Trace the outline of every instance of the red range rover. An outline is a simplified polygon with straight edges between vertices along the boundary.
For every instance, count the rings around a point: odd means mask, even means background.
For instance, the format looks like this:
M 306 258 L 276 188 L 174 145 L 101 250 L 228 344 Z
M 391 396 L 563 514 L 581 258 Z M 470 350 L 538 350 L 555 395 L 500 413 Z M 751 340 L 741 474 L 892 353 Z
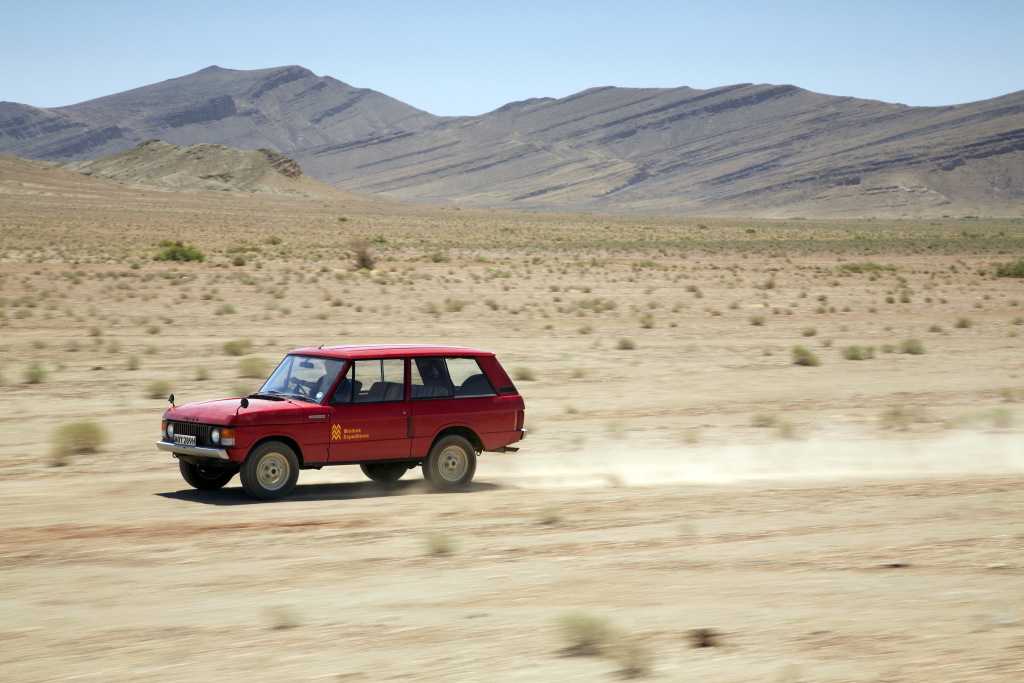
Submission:
M 358 464 L 369 479 L 393 483 L 413 467 L 422 466 L 425 479 L 441 491 L 463 489 L 473 478 L 479 452 L 513 452 L 519 449 L 510 446 L 524 438 L 524 400 L 492 352 L 460 347 L 416 345 L 367 345 L 306 348 L 290 351 L 260 390 L 244 398 L 224 399 L 173 406 L 163 414 L 161 439 L 155 446 L 177 458 L 184 481 L 199 490 L 221 489 L 238 472 L 244 489 L 251 497 L 270 500 L 286 496 L 295 486 L 300 469 L 319 469 L 328 465 Z

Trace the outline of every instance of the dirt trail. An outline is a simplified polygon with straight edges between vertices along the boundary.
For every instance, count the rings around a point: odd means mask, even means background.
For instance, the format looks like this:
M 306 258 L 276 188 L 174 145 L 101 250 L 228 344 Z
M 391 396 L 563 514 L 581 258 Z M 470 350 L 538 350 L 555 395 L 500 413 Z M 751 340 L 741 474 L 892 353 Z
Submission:
M 294 498 L 274 504 L 251 503 L 236 484 L 214 494 L 187 490 L 169 466 L 115 475 L 58 469 L 45 478 L 0 482 L 0 606 L 5 617 L 0 639 L 0 664 L 6 680 L 445 680 L 614 680 L 616 672 L 640 662 L 653 680 L 786 681 L 1010 681 L 1024 675 L 1024 491 L 1024 474 L 979 478 L 966 473 L 905 477 L 820 478 L 779 477 L 741 483 L 740 458 L 777 462 L 778 448 L 752 445 L 713 467 L 702 483 L 682 483 L 695 469 L 680 468 L 658 486 L 625 481 L 595 460 L 574 485 L 538 468 L 536 461 L 504 457 L 482 462 L 474 490 L 463 494 L 430 494 L 414 471 L 394 489 L 382 489 L 347 469 L 304 473 Z M 602 656 L 570 656 L 573 634 L 560 629 L 560 620 L 579 613 L 605 620 L 616 630 Z M 713 629 L 717 647 L 693 649 L 691 630 Z M 642 460 L 652 468 L 672 453 L 647 453 Z

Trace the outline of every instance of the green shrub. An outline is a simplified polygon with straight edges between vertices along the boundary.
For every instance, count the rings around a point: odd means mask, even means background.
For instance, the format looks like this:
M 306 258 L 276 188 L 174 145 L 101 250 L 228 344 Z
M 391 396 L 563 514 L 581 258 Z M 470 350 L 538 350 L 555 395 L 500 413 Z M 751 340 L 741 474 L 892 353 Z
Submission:
M 917 339 L 906 339 L 901 342 L 900 347 L 900 352 L 905 354 L 916 355 L 921 355 L 925 353 L 924 347 L 921 341 Z
M 249 357 L 240 358 L 238 362 L 238 371 L 240 377 L 249 378 L 266 378 L 269 371 L 269 363 L 263 358 L 256 356 L 247 356 Z
M 793 363 L 797 365 L 815 367 L 821 364 L 820 359 L 811 351 L 804 347 L 798 346 L 793 346 L 792 353 Z
M 63 465 L 70 456 L 79 454 L 96 453 L 106 441 L 106 433 L 100 425 L 92 421 L 78 421 L 60 426 L 52 434 L 52 453 L 55 465 Z
M 41 384 L 47 377 L 48 373 L 40 362 L 37 361 L 30 364 L 26 369 L 24 375 L 26 384 Z
M 862 360 L 874 358 L 874 347 L 870 346 L 865 347 L 857 345 L 852 345 L 843 348 L 841 352 L 844 358 L 848 360 Z
M 999 265 L 996 269 L 995 274 L 998 277 L 1024 278 L 1024 258 L 1013 263 Z
M 619 338 L 616 344 L 616 348 L 620 350 L 634 350 L 636 346 L 635 342 L 631 339 L 627 338 Z
M 866 262 L 862 263 L 850 263 L 839 265 L 836 269 L 851 273 L 860 273 L 884 271 L 896 271 L 897 267 L 890 265 L 883 265 L 872 262 Z
M 970 328 L 973 324 L 972 320 L 966 317 L 959 317 L 954 324 L 954 327 L 958 329 L 965 329 Z
M 154 255 L 153 259 L 157 261 L 165 261 L 188 262 L 192 261 L 201 262 L 205 260 L 205 255 L 201 252 L 191 245 L 185 245 L 180 241 L 163 240 L 158 245 L 163 250 Z

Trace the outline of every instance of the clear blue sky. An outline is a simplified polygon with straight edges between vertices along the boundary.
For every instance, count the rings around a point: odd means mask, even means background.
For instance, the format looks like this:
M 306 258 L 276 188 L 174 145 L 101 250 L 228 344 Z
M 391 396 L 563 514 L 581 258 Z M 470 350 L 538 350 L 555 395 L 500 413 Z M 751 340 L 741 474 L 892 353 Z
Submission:
M 817 92 L 917 105 L 946 105 L 985 99 L 1024 89 L 1024 0 L 832 0 L 757 2 L 746 0 L 659 1 L 552 0 L 491 3 L 484 1 L 342 1 L 184 0 L 169 2 L 55 0 L 50 2 L 10 2 L 0 13 L 0 99 L 43 107 L 63 106 L 192 73 L 211 65 L 235 69 L 255 69 L 295 64 L 359 87 L 371 88 L 437 115 L 476 115 L 530 97 L 563 97 L 593 86 L 709 88 L 743 82 L 791 84 Z

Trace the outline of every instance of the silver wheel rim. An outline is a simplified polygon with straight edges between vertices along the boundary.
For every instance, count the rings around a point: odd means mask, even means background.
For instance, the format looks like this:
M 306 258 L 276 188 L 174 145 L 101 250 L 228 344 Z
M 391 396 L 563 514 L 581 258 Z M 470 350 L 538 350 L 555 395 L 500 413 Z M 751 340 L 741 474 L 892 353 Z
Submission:
M 285 457 L 278 453 L 270 453 L 263 457 L 258 464 L 256 475 L 259 483 L 261 487 L 267 490 L 276 490 L 284 486 L 287 481 L 289 474 L 289 466 Z
M 456 446 L 449 446 L 442 451 L 438 459 L 438 471 L 441 477 L 447 481 L 457 481 L 463 477 L 467 471 L 469 466 L 469 459 L 467 454 L 460 448 Z

